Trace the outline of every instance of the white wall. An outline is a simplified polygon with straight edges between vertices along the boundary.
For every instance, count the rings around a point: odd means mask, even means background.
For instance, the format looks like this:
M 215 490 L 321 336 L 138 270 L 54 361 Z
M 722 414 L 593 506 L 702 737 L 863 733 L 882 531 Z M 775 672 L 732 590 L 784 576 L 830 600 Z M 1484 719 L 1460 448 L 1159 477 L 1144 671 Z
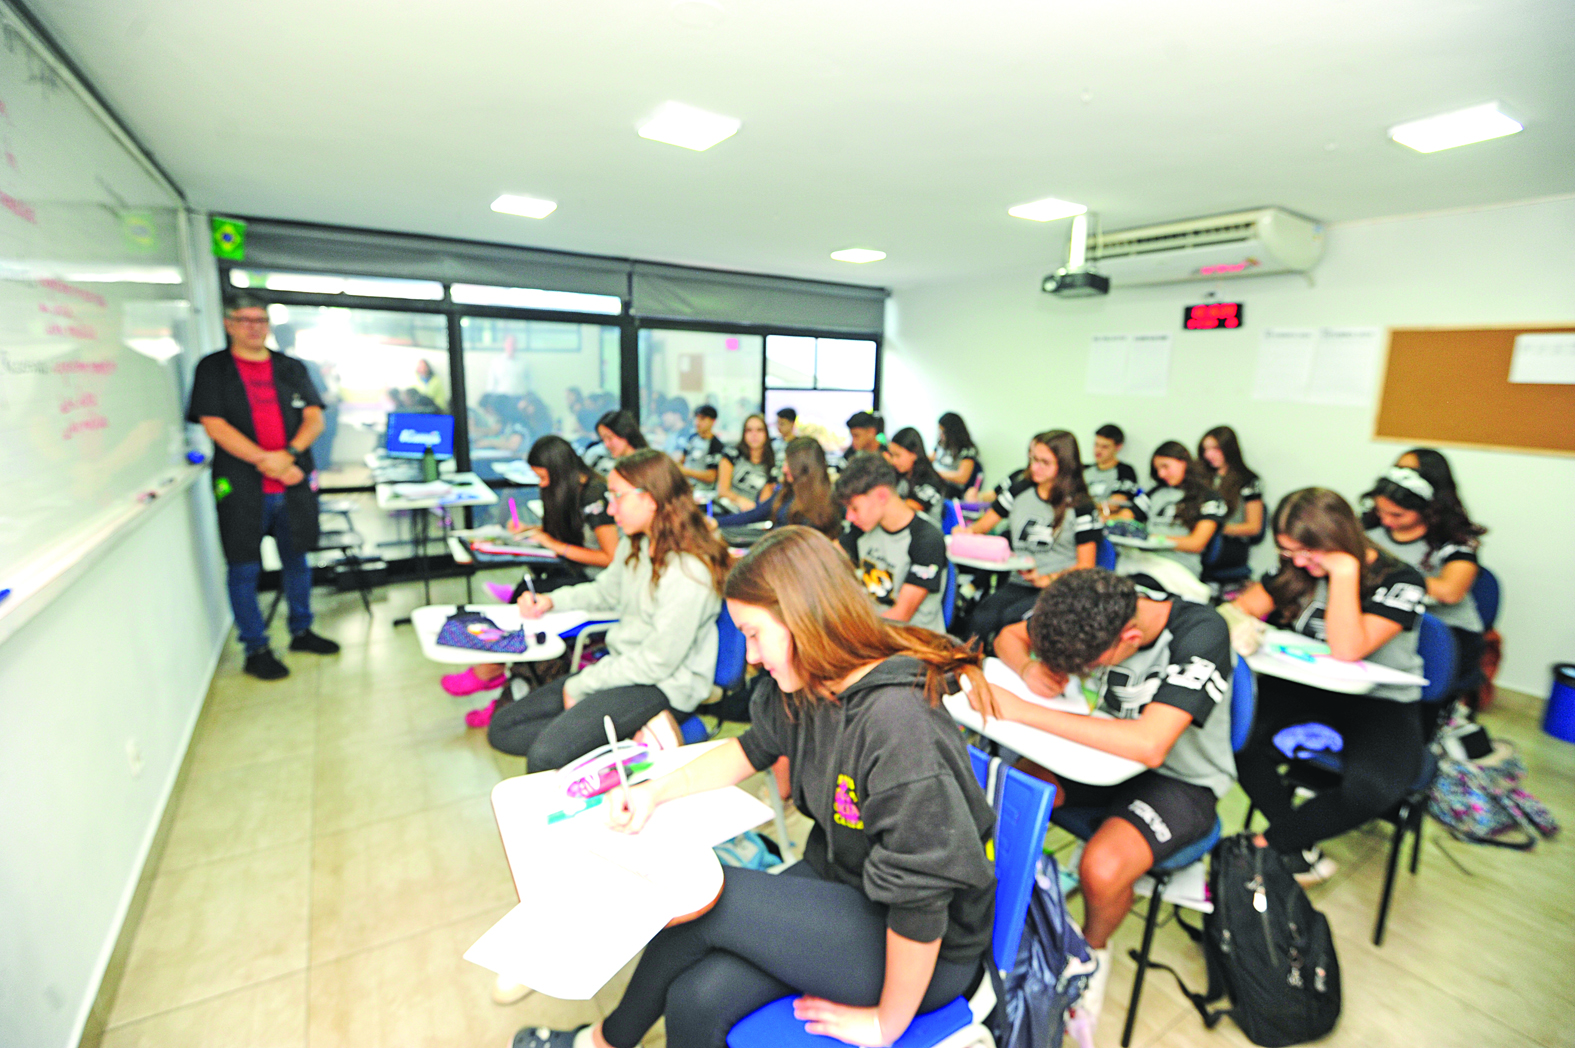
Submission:
M 1038 291 L 1039 280 L 1055 264 L 959 283 L 898 290 L 888 320 L 882 403 L 890 431 L 912 423 L 931 439 L 938 414 L 955 409 L 967 420 L 994 479 L 1021 465 L 1031 433 L 1060 426 L 1078 433 L 1086 454 L 1096 426 L 1117 422 L 1128 433 L 1127 457 L 1146 479 L 1148 453 L 1170 437 L 1193 447 L 1204 430 L 1221 423 L 1236 427 L 1250 465 L 1265 477 L 1270 502 L 1299 487 L 1320 483 L 1355 498 L 1406 445 L 1371 439 L 1375 408 L 1335 408 L 1251 400 L 1250 394 L 1260 331 L 1274 325 L 1486 326 L 1575 321 L 1575 197 L 1456 213 L 1348 224 L 1330 229 L 1326 256 L 1309 280 L 1292 276 L 1122 289 L 1096 300 L 1059 300 Z M 1482 557 L 1504 582 L 1505 600 L 1498 627 L 1505 637 L 1506 657 L 1499 680 L 1511 688 L 1547 695 L 1550 663 L 1575 657 L 1575 458 L 1446 448 L 1472 517 L 1490 528 Z M 1088 338 L 1095 333 L 1176 332 L 1169 395 L 1160 399 L 1084 395 Z M 1187 332 L 1180 329 L 1181 306 L 1201 301 L 1212 287 L 1225 299 L 1245 301 L 1247 326 L 1237 331 Z M 1047 242 L 1046 259 L 1064 256 L 1064 244 Z M 1575 427 L 1575 418 L 1549 419 L 1547 426 Z M 1267 542 L 1255 554 L 1273 561 Z M 1459 404 L 1469 405 L 1470 389 L 1461 389 Z

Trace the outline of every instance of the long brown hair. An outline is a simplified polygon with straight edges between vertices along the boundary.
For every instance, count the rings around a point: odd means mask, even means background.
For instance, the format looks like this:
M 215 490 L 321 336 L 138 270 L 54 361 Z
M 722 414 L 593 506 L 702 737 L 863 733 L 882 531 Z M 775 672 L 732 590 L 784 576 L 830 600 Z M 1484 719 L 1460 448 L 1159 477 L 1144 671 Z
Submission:
M 1197 457 L 1208 472 L 1213 473 L 1213 467 L 1208 465 L 1204 457 L 1204 441 L 1213 438 L 1220 449 L 1225 465 L 1224 472 L 1215 474 L 1210 480 L 1231 512 L 1235 511 L 1239 503 L 1241 490 L 1251 481 L 1256 480 L 1258 475 L 1245 465 L 1237 436 L 1232 427 L 1221 425 L 1207 431 L 1198 442 Z
M 844 513 L 833 498 L 824 449 L 811 437 L 797 437 L 786 444 L 784 458 L 793 480 L 779 485 L 772 506 L 773 521 L 787 499 L 793 500 L 786 519 L 788 523 L 806 525 L 832 538 L 840 531 Z
M 1054 509 L 1053 529 L 1059 529 L 1066 511 L 1070 508 L 1076 511 L 1092 511 L 1093 505 L 1086 486 L 1078 442 L 1075 434 L 1063 429 L 1038 433 L 1031 439 L 1030 452 L 1033 445 L 1043 446 L 1055 457 L 1057 473 L 1051 484 L 1049 503 Z
M 1351 507 L 1341 495 L 1329 489 L 1310 487 L 1289 493 L 1278 504 L 1272 518 L 1273 535 L 1288 537 L 1309 550 L 1349 553 L 1361 567 L 1360 590 L 1365 592 L 1375 587 L 1379 581 L 1399 561 L 1371 544 Z M 1304 609 L 1316 589 L 1317 579 L 1283 556 L 1277 573 L 1264 581 L 1264 587 L 1274 601 L 1276 617 L 1282 621 L 1293 619 Z M 1369 551 L 1377 552 L 1369 562 Z
M 774 448 L 770 436 L 770 429 L 761 413 L 754 413 L 746 417 L 740 429 L 740 436 L 735 449 L 740 457 L 746 461 L 755 463 L 745 437 L 750 420 L 759 420 L 766 438 L 761 449 L 761 460 L 756 464 L 763 466 L 769 476 L 776 464 Z
M 1202 516 L 1203 504 L 1214 496 L 1214 490 L 1204 464 L 1192 456 L 1185 446 L 1174 440 L 1168 440 L 1161 444 L 1151 455 L 1150 476 L 1160 489 L 1165 485 L 1153 463 L 1154 458 L 1165 457 L 1183 462 L 1186 466 L 1182 482 L 1178 487 L 1183 493 L 1183 499 L 1177 504 L 1174 519 L 1189 530 L 1195 527 Z
M 847 559 L 826 535 L 807 527 L 791 526 L 770 531 L 733 569 L 726 582 L 724 597 L 765 609 L 792 634 L 794 671 L 806 687 L 789 697 L 797 705 L 830 699 L 830 686 L 861 667 L 897 655 L 913 656 L 926 666 L 925 697 L 932 707 L 948 692 L 948 678 L 967 677 L 982 696 L 990 696 L 980 668 L 984 656 L 977 642 L 965 647 L 949 637 L 921 628 L 894 623 L 877 616 L 874 603 L 850 570 Z
M 728 549 L 708 528 L 688 482 L 668 456 L 656 449 L 644 448 L 618 459 L 612 469 L 630 484 L 644 491 L 655 501 L 656 509 L 646 534 L 630 536 L 631 552 L 627 562 L 632 565 L 637 561 L 646 541 L 649 537 L 653 590 L 659 580 L 669 555 L 687 553 L 699 558 L 711 573 L 713 589 L 720 594 L 732 561 Z

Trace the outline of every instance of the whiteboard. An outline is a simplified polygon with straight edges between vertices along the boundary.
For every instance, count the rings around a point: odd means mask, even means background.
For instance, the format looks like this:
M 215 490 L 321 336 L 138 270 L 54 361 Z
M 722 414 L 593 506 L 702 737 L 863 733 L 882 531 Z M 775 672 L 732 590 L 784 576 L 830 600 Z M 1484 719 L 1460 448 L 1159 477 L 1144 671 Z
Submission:
M 180 200 L 122 137 L 9 9 L 0 4 L 0 412 L 0 588 L 11 587 L 32 563 L 79 542 L 178 467 L 185 448 L 180 368 L 182 350 L 191 333 L 190 282 L 183 247 L 185 223 Z

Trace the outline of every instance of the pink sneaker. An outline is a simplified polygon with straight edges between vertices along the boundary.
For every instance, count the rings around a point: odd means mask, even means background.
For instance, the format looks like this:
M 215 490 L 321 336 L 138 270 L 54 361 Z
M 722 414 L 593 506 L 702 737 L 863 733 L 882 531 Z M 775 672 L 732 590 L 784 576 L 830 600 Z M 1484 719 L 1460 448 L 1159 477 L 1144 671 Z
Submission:
M 498 703 L 496 699 L 484 706 L 468 711 L 465 716 L 466 727 L 477 728 L 483 728 L 489 725 L 494 711 Z
M 493 679 L 489 680 L 478 677 L 473 666 L 462 672 L 446 675 L 441 678 L 441 685 L 446 692 L 455 696 L 463 696 L 500 687 L 505 683 L 508 677 L 506 672 Z
M 484 583 L 484 587 L 489 594 L 500 603 L 508 604 L 513 603 L 512 598 L 515 586 L 489 581 Z

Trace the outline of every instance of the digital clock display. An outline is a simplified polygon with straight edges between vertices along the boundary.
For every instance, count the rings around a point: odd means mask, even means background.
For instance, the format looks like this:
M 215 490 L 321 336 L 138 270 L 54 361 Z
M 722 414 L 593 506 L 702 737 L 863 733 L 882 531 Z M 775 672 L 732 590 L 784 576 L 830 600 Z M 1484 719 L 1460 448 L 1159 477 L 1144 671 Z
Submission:
M 1209 302 L 1185 307 L 1183 316 L 1184 330 L 1203 330 L 1241 327 L 1244 320 L 1244 304 L 1239 302 Z

